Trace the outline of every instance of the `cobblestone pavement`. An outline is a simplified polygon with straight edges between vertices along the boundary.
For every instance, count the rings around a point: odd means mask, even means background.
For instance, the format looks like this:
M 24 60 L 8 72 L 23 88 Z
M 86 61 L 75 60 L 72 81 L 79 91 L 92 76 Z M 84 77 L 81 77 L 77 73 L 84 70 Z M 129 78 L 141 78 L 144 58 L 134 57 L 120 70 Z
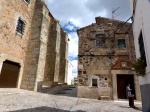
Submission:
M 68 95 L 72 93 L 70 92 L 67 92 L 68 96 L 62 95 L 61 94 L 55 95 L 40 93 L 33 92 L 24 90 L 14 89 L 0 89 L 0 112 L 141 112 L 141 111 L 137 109 L 129 108 L 128 103 L 127 101 L 103 101 L 91 99 L 79 98 Z M 136 106 L 140 106 L 142 104 L 139 102 L 135 102 Z M 75 89 L 72 91 L 76 91 Z

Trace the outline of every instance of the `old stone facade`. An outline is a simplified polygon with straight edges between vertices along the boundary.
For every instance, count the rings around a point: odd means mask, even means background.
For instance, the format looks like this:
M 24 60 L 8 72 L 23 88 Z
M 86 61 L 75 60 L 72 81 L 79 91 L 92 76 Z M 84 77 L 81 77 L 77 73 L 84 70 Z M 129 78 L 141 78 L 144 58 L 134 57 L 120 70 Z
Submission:
M 67 34 L 61 35 L 64 33 L 60 27 L 59 22 L 52 16 L 44 2 L 44 0 L 12 0 L 14 1 L 6 0 L 1 0 L 0 3 L 0 33 L 0 78 L 1 82 L 0 83 L 0 87 L 15 87 L 35 91 L 40 91 L 43 85 L 46 86 L 51 86 L 58 83 L 58 77 L 63 77 L 62 83 L 66 83 L 65 82 L 66 71 L 59 75 L 59 71 L 60 65 L 62 69 L 67 70 L 66 66 L 67 64 L 67 55 L 63 55 L 64 53 L 67 54 L 68 50 L 67 45 L 68 47 L 68 38 Z M 60 46 L 63 41 L 64 46 L 61 47 L 65 49 L 60 49 Z M 61 65 L 60 64 L 62 60 L 66 63 Z M 60 55 L 65 56 L 60 60 Z M 67 40 L 65 42 L 62 40 Z
M 94 23 L 86 27 L 82 28 L 78 30 L 79 42 L 79 50 L 78 59 L 79 57 L 78 66 L 78 94 L 77 92 L 78 97 L 82 97 L 100 99 L 106 99 L 110 100 L 111 99 L 115 100 L 122 99 L 126 99 L 126 88 L 127 84 L 130 84 L 132 89 L 133 89 L 132 94 L 134 94 L 136 99 L 140 101 L 140 92 L 139 88 L 138 79 L 133 69 L 134 67 L 133 65 L 135 61 L 135 53 L 131 24 L 129 23 L 124 24 L 124 22 L 107 18 L 100 17 L 96 17 L 96 23 Z

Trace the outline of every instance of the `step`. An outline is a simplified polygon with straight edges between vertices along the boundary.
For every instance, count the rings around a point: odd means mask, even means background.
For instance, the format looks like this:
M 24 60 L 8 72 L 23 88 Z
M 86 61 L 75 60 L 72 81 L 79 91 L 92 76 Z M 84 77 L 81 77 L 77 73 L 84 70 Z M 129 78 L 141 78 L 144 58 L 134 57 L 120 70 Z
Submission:
M 110 96 L 101 96 L 101 99 L 99 100 L 109 100 L 107 101 L 111 100 Z

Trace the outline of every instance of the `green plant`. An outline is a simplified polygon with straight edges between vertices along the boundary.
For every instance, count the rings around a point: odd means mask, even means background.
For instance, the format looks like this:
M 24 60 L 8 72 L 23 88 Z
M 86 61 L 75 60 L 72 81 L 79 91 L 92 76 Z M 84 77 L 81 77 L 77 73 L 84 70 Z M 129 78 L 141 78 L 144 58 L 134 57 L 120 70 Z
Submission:
M 139 57 L 136 61 L 135 65 L 134 68 L 135 66 L 135 71 L 137 74 L 137 76 L 143 76 L 143 78 L 146 73 L 146 70 L 144 60 L 140 58 Z

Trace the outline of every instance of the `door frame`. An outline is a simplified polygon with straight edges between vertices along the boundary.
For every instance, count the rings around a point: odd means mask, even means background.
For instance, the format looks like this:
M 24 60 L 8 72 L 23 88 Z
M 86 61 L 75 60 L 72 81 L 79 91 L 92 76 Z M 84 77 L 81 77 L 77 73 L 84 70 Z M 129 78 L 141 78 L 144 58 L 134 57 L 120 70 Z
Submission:
M 118 79 L 120 76 L 122 80 L 122 77 L 124 80 L 124 77 L 126 81 L 126 79 L 130 79 L 130 78 L 133 80 L 127 80 L 132 82 L 128 83 L 124 83 L 126 82 L 124 81 L 123 80 L 124 86 L 123 88 L 124 90 L 123 94 L 122 94 L 125 98 L 117 98 L 120 99 L 127 99 L 126 94 L 126 87 L 129 83 L 130 85 L 132 90 L 131 93 L 135 95 L 133 96 L 136 98 L 135 86 L 134 81 L 135 83 L 134 78 L 134 74 L 118 74 L 116 75 L 117 81 L 117 94 L 118 92 L 119 94 L 118 89 L 120 90 L 118 86 Z M 119 97 L 119 95 L 117 96 Z M 126 77 L 128 78 L 125 78 Z M 124 92 L 125 92 L 125 93 L 124 94 Z M 133 92 L 134 92 L 135 93 L 133 93 Z M 124 96 L 124 95 L 125 95 L 126 96 Z
M 134 77 L 134 85 L 136 97 L 136 100 L 140 101 L 141 99 L 140 89 L 138 77 L 134 74 L 136 74 L 135 71 L 131 70 L 111 70 L 112 76 L 112 80 L 113 84 L 112 85 L 113 96 L 113 100 L 118 100 L 117 84 L 117 74 L 128 75 L 133 75 Z

